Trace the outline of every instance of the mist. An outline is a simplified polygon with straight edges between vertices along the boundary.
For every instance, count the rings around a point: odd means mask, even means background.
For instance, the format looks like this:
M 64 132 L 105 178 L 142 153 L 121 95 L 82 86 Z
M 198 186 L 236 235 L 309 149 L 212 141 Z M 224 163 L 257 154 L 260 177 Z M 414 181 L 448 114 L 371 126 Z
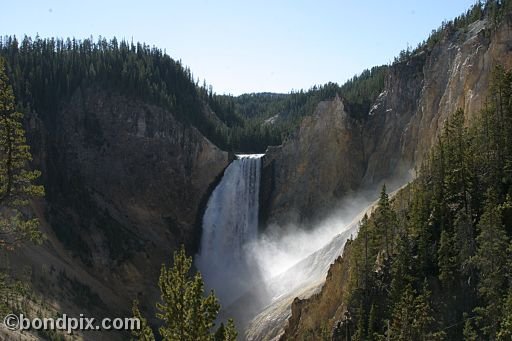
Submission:
M 241 330 L 252 330 L 274 323 L 269 321 L 280 321 L 287 316 L 291 302 L 296 297 L 307 297 L 320 288 L 331 265 L 342 253 L 347 240 L 355 237 L 359 228 L 359 223 L 365 213 L 370 213 L 377 201 L 380 190 L 380 184 L 347 196 L 339 201 L 328 215 L 314 223 L 296 224 L 269 224 L 262 233 L 257 233 L 257 223 L 258 199 L 250 203 L 250 198 L 257 198 L 259 183 L 259 176 L 250 176 L 244 173 L 244 162 L 256 162 L 259 157 L 239 156 L 237 160 L 228 168 L 222 180 L 210 198 L 207 210 L 203 219 L 203 235 L 201 253 L 195 257 L 196 264 L 204 276 L 206 287 L 214 290 L 222 305 L 220 321 L 230 317 L 235 318 Z M 407 182 L 408 177 L 388 182 L 392 190 Z M 240 229 L 249 227 L 254 233 Z M 258 319 L 268 322 L 253 322 Z M 247 216 L 253 217 L 245 222 Z
M 315 283 L 323 282 L 330 266 L 342 253 L 346 240 L 356 237 L 359 227 L 359 223 L 365 214 L 370 214 L 377 202 L 383 182 L 369 189 L 361 190 L 342 199 L 337 203 L 331 213 L 316 223 L 308 225 L 292 224 L 282 225 L 270 224 L 258 238 L 245 246 L 245 250 L 254 265 L 256 264 L 265 286 L 265 294 L 272 296 L 263 301 L 273 300 L 284 295 L 291 294 L 295 290 L 309 286 Z M 411 172 L 402 177 L 387 180 L 388 193 L 392 196 L 400 188 L 411 180 Z
M 328 244 L 335 236 L 346 231 L 361 219 L 364 212 L 376 198 L 365 193 L 347 198 L 339 202 L 336 209 L 327 217 L 312 226 L 289 224 L 282 226 L 275 224 L 270 224 L 257 240 L 246 245 L 246 250 L 250 256 L 257 264 L 266 281 L 282 274 L 302 260 Z

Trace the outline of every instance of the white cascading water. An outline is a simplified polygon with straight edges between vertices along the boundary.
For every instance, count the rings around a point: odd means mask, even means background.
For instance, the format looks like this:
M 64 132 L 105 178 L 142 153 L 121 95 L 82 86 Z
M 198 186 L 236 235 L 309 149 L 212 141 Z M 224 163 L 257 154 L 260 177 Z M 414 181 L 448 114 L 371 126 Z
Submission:
M 246 155 L 238 155 L 226 169 L 221 181 L 214 190 L 208 201 L 202 224 L 202 234 L 200 251 L 195 260 L 196 265 L 203 277 L 208 289 L 213 289 L 223 305 L 231 303 L 247 291 L 256 279 L 258 275 L 257 267 L 246 251 L 245 246 L 256 239 L 258 234 L 259 194 L 262 154 L 250 154 Z
M 249 340 L 257 340 L 278 335 L 286 323 L 294 297 L 308 297 L 319 290 L 332 263 L 342 252 L 346 240 L 357 233 L 359 221 L 365 213 L 371 212 L 373 206 L 367 200 L 354 200 L 355 206 L 349 205 L 311 231 L 302 231 L 298 229 L 285 230 L 282 236 L 272 235 L 273 229 L 261 235 L 258 233 L 259 196 L 262 154 L 238 155 L 226 169 L 220 182 L 216 187 L 209 198 L 202 222 L 202 233 L 200 250 L 195 259 L 195 264 L 203 276 L 207 289 L 213 289 L 221 304 L 227 317 L 235 317 L 240 328 L 245 329 L 245 337 Z M 360 212 L 361 207 L 368 207 Z

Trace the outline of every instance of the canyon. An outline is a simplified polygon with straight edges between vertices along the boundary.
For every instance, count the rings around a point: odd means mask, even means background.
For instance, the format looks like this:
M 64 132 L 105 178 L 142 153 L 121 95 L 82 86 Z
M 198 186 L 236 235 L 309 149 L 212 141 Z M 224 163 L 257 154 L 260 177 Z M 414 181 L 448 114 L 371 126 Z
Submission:
M 201 252 L 201 238 L 206 232 L 203 218 L 208 209 L 208 201 L 238 159 L 235 155 L 216 146 L 195 127 L 178 120 L 170 110 L 97 86 L 76 89 L 68 101 L 62 103 L 53 118 L 31 111 L 26 113 L 26 130 L 33 157 L 33 166 L 41 170 L 47 197 L 31 203 L 47 238 L 41 246 L 27 245 L 7 258 L 16 277 L 24 277 L 23 269 L 29 268 L 32 285 L 54 310 L 79 314 L 85 310 L 99 317 L 130 314 L 132 301 L 155 302 L 159 297 L 157 282 L 161 264 L 169 262 L 173 250 L 183 243 L 188 253 L 194 255 Z M 374 201 L 382 183 L 393 189 L 400 188 L 415 176 L 416 169 L 437 140 L 447 118 L 460 107 L 469 121 L 483 106 L 493 69 L 497 64 L 512 69 L 512 14 L 507 12 L 497 27 L 486 18 L 477 20 L 464 29 L 447 31 L 428 52 L 422 50 L 389 66 L 382 91 L 363 120 L 353 117 L 342 96 L 318 102 L 312 114 L 304 117 L 291 135 L 278 146 L 270 146 L 257 162 L 258 192 L 257 212 L 249 220 L 261 234 L 291 224 L 304 231 L 311 231 L 354 198 L 358 198 L 357 210 L 352 210 L 352 216 L 339 223 L 339 232 L 329 236 L 327 261 L 306 263 L 312 269 L 322 264 L 312 281 L 287 292 L 287 299 L 267 302 L 244 318 L 250 340 L 264 340 L 278 338 L 294 340 L 327 320 L 332 326 L 343 314 L 343 288 L 335 285 L 347 277 L 348 268 L 341 253 L 350 251 L 350 245 L 344 243 L 357 233 L 358 214 Z M 274 322 L 265 321 L 265 312 L 278 309 Z M 216 119 L 216 113 L 205 103 L 202 109 L 206 115 Z M 154 313 L 154 306 L 148 303 L 141 306 L 149 317 Z M 103 339 L 123 339 L 123 335 L 108 335 Z

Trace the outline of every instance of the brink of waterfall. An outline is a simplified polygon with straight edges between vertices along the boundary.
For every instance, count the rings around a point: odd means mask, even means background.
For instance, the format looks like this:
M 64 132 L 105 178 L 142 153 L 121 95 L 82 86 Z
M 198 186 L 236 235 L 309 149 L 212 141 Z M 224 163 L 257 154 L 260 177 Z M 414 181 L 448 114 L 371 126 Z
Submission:
M 213 289 L 223 305 L 231 303 L 247 291 L 259 277 L 258 268 L 247 252 L 246 246 L 257 238 L 258 232 L 259 194 L 262 154 L 248 154 L 246 155 L 236 155 L 236 159 L 226 168 L 222 179 L 209 198 L 202 222 L 202 233 L 200 251 L 196 257 L 195 262 L 205 281 L 207 289 Z

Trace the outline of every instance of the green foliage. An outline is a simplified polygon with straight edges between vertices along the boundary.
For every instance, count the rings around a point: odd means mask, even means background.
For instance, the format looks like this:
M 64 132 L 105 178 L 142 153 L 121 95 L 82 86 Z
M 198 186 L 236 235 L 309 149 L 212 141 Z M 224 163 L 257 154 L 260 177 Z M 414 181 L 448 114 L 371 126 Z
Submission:
M 169 269 L 163 263 L 159 280 L 159 285 L 161 293 L 161 302 L 156 305 L 158 311 L 156 317 L 161 320 L 162 324 L 159 329 L 159 333 L 163 340 L 174 341 L 202 341 L 219 340 L 232 341 L 236 340 L 237 334 L 233 320 L 228 320 L 227 325 L 222 324 L 216 332 L 212 333 L 220 306 L 213 292 L 205 296 L 203 279 L 198 271 L 192 276 L 190 272 L 192 264 L 192 258 L 186 256 L 183 245 L 180 250 L 174 252 L 174 265 Z M 138 302 L 135 301 L 133 307 L 133 315 L 141 320 L 141 329 L 132 334 L 138 340 L 154 341 L 154 335 L 146 320 L 139 311 Z
M 500 323 L 500 328 L 497 334 L 497 340 L 503 340 L 503 341 L 512 339 L 512 286 L 510 286 L 508 294 L 504 306 L 503 318 Z
M 226 326 L 222 323 L 215 333 L 214 336 L 214 340 L 217 341 L 236 341 L 237 337 L 238 334 L 234 325 L 234 321 L 231 319 L 229 319 Z
M 473 325 L 472 321 L 473 320 L 469 318 L 468 319 L 466 314 L 465 313 L 464 318 L 464 319 L 463 339 L 467 341 L 476 341 L 480 338 L 479 337 Z
M 364 306 L 361 304 L 359 308 L 358 315 L 359 316 L 357 324 L 356 331 L 354 335 L 354 340 L 361 341 L 359 340 L 364 340 L 367 334 L 366 321 L 366 316 Z
M 238 333 L 236 330 L 233 319 L 228 319 L 228 321 L 226 326 L 224 329 L 224 338 L 221 340 L 228 341 L 236 341 Z
M 368 341 L 370 341 L 375 340 L 376 336 L 375 336 L 377 329 L 378 331 L 378 326 L 376 325 L 377 321 L 376 322 L 377 317 L 377 313 L 375 304 L 372 304 L 371 307 L 369 315 L 368 326 L 367 337 Z
M 214 335 L 214 340 L 217 341 L 223 341 L 225 337 L 225 329 L 224 323 L 221 323 L 221 324 L 217 330 Z
M 3 317 L 8 314 L 13 312 L 16 307 L 17 307 L 20 300 L 28 295 L 29 288 L 24 281 L 19 281 L 15 280 L 8 275 L 4 272 L 0 272 L 0 317 Z
M 15 37 L 6 37 L 0 41 L 0 53 L 7 61 L 19 107 L 38 112 L 43 119 L 51 127 L 61 106 L 77 91 L 90 87 L 99 87 L 103 90 L 122 94 L 160 106 L 170 111 L 179 120 L 185 124 L 195 126 L 207 137 L 222 148 L 230 150 L 239 148 L 233 139 L 232 134 L 245 135 L 252 133 L 251 147 L 261 149 L 271 143 L 273 137 L 266 127 L 254 132 L 254 124 L 246 122 L 227 107 L 217 102 L 217 98 L 205 87 L 199 87 L 190 70 L 171 58 L 161 50 L 144 44 L 119 41 L 115 38 L 110 41 L 102 38 L 93 43 L 92 38 L 81 41 L 76 40 L 46 39 L 25 37 L 20 43 Z M 211 114 L 209 107 L 217 111 Z
M 506 293 L 506 288 L 508 264 L 507 250 L 508 244 L 508 239 L 501 221 L 501 213 L 494 190 L 489 189 L 487 196 L 488 196 L 483 214 L 478 225 L 480 232 L 477 238 L 478 248 L 473 260 L 479 272 L 480 280 L 478 286 L 478 292 L 483 304 L 475 309 L 478 316 L 477 323 L 480 328 L 488 338 L 494 338 L 498 330 L 497 317 L 501 317 L 503 312 L 503 298 Z
M 192 259 L 186 256 L 183 246 L 180 250 L 174 253 L 174 265 L 170 270 L 163 264 L 159 281 L 159 285 L 162 295 L 162 303 L 157 303 L 158 314 L 156 316 L 164 322 L 163 326 L 158 329 L 163 338 L 167 340 L 207 340 L 211 337 L 210 330 L 213 326 L 220 307 L 215 296 L 211 293 L 208 297 L 203 297 L 204 291 L 204 285 L 200 274 L 196 273 L 194 277 L 190 278 L 189 273 L 192 263 Z
M 395 229 L 397 222 L 395 212 L 391 208 L 390 204 L 389 197 L 386 191 L 386 186 L 384 185 L 381 192 L 377 207 L 374 214 L 374 219 L 375 231 L 377 242 L 377 247 L 380 249 L 384 249 L 388 258 L 393 251 L 393 242 L 392 237 L 395 233 Z
M 510 167 L 512 160 L 512 73 L 498 66 L 493 74 L 486 107 L 470 122 L 466 122 L 463 110 L 459 110 L 451 115 L 430 154 L 425 160 L 416 179 L 391 200 L 384 189 L 373 215 L 362 220 L 359 235 L 351 244 L 348 308 L 356 326 L 360 326 L 357 336 L 365 340 L 375 336 L 380 339 L 387 337 L 386 320 L 391 321 L 391 338 L 407 340 L 438 339 L 460 340 L 505 339 L 510 338 L 510 292 L 512 288 L 511 246 L 512 228 L 512 180 Z
M 29 163 L 32 159 L 29 147 L 26 142 L 25 133 L 22 122 L 23 114 L 15 110 L 15 101 L 13 91 L 6 74 L 3 60 L 0 56 L 0 247 L 12 249 L 25 241 L 42 242 L 42 234 L 39 229 L 38 219 L 30 217 L 28 207 L 30 200 L 44 195 L 44 188 L 34 183 L 40 175 L 40 171 L 32 171 L 28 169 Z
M 345 104 L 347 110 L 354 117 L 358 119 L 362 119 L 366 118 L 371 108 L 378 96 L 384 88 L 384 82 L 388 72 L 388 66 L 378 66 L 372 68 L 369 70 L 364 70 L 361 74 L 353 77 L 340 87 L 340 92 Z
M 230 142 L 243 150 L 258 148 L 253 143 L 259 139 L 266 141 L 267 145 L 277 145 L 282 143 L 283 139 L 293 133 L 304 116 L 311 115 L 320 101 L 331 100 L 337 96 L 341 97 L 349 114 L 358 121 L 366 118 L 372 105 L 384 88 L 384 80 L 387 74 L 388 66 L 380 66 L 365 71 L 349 80 L 341 86 L 331 82 L 324 85 L 314 86 L 307 91 L 293 91 L 289 94 L 259 93 L 245 94 L 237 97 L 212 95 L 208 96 L 210 105 L 216 113 L 229 113 L 230 119 L 228 125 L 231 131 Z
M 440 242 L 440 246 L 438 250 L 439 279 L 444 289 L 449 289 L 453 288 L 455 276 L 456 268 L 456 261 L 453 255 L 453 243 L 448 231 L 444 230 L 441 234 Z
M 137 299 L 133 303 L 132 312 L 134 317 L 140 321 L 140 330 L 132 330 L 132 335 L 135 340 L 144 341 L 155 341 L 155 339 L 153 331 L 149 325 L 147 319 L 142 316 L 139 309 Z
M 394 340 L 398 340 L 402 341 L 432 339 L 434 335 L 433 330 L 434 330 L 433 323 L 434 322 L 433 311 L 430 302 L 430 293 L 425 285 L 423 292 L 419 294 L 409 285 L 407 285 L 400 300 L 393 311 L 393 321 L 391 327 L 391 334 Z
M 502 22 L 505 15 L 512 7 L 512 1 L 508 0 L 487 0 L 483 1 L 479 0 L 464 13 L 452 20 L 442 22 L 441 26 L 436 29 L 432 30 L 428 38 L 422 42 L 413 50 L 410 46 L 400 52 L 398 56 L 394 58 L 394 63 L 400 63 L 407 62 L 412 56 L 431 52 L 434 47 L 440 42 L 449 37 L 455 34 L 461 34 L 467 32 L 469 26 L 479 20 L 486 19 L 490 22 L 489 29 L 485 31 L 488 34 L 490 30 L 495 30 L 498 25 Z
M 414 240 L 404 233 L 402 231 L 398 237 L 397 253 L 393 258 L 391 273 L 390 293 L 389 293 L 391 302 L 396 303 L 402 298 L 404 291 L 408 287 L 415 283 L 417 268 L 414 262 Z
M 0 38 L 0 56 L 5 56 L 19 107 L 36 112 L 52 127 L 59 109 L 75 92 L 88 87 L 99 87 L 103 90 L 122 94 L 160 106 L 168 110 L 182 122 L 196 127 L 217 146 L 229 151 L 262 152 L 270 145 L 280 145 L 286 136 L 294 132 L 303 117 L 312 114 L 320 101 L 332 99 L 337 95 L 342 97 L 349 113 L 357 119 L 365 119 L 370 107 L 384 87 L 384 79 L 387 72 L 386 66 L 372 68 L 353 78 L 342 86 L 332 83 L 313 87 L 307 91 L 293 91 L 289 94 L 248 94 L 235 97 L 228 95 L 218 95 L 205 83 L 200 87 L 190 70 L 171 58 L 162 50 L 142 44 L 100 38 L 95 43 L 91 38 L 80 41 L 73 39 L 46 39 L 25 37 L 20 43 L 15 37 Z M 101 143 L 101 139 L 93 135 L 90 139 Z

